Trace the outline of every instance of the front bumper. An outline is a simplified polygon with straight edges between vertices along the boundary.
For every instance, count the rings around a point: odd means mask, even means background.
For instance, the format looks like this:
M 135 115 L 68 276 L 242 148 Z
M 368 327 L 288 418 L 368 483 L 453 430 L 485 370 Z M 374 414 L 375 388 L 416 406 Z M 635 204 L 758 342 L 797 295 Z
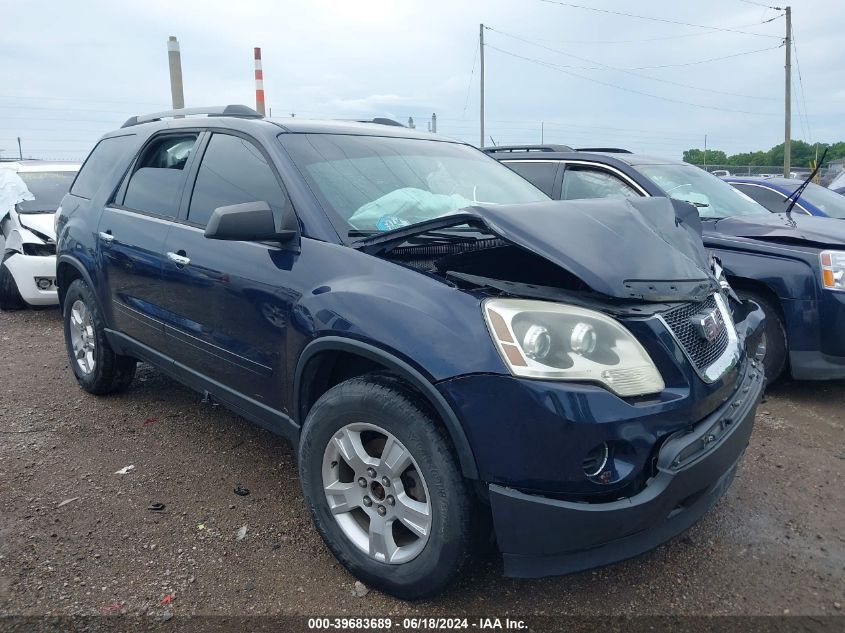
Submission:
M 27 304 L 37 306 L 58 305 L 58 295 L 55 283 L 56 271 L 56 256 L 33 256 L 16 253 L 5 261 L 6 266 L 12 274 L 21 296 Z M 51 287 L 45 291 L 38 288 L 35 281 L 37 277 L 47 278 L 53 280 Z
M 657 456 L 657 473 L 640 492 L 631 497 L 608 503 L 577 503 L 529 494 L 495 484 L 488 486 L 498 544 L 503 555 L 506 575 L 527 578 L 571 573 L 623 560 L 650 550 L 684 531 L 699 520 L 722 496 L 732 481 L 739 461 L 748 443 L 764 380 L 763 372 L 749 361 L 740 387 L 732 398 L 694 426 L 692 432 L 676 432 L 664 442 Z

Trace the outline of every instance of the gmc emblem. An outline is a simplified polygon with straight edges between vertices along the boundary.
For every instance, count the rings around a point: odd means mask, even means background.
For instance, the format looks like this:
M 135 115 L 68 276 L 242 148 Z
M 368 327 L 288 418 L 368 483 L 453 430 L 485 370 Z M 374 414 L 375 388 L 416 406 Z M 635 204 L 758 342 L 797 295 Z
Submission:
M 708 311 L 694 315 L 690 320 L 699 336 L 709 343 L 712 343 L 717 337 L 724 324 L 720 311 L 715 308 Z

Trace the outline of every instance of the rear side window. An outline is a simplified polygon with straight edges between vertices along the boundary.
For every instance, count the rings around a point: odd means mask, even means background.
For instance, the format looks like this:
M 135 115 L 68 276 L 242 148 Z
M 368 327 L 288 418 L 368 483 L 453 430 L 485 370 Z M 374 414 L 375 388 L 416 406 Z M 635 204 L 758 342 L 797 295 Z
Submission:
M 144 148 L 139 158 L 126 188 L 123 205 L 131 209 L 147 212 L 167 217 L 173 217 L 177 215 L 180 199 L 180 193 L 184 179 L 184 169 L 196 145 L 197 135 L 171 134 L 155 139 Z
M 561 193 L 561 200 L 584 199 L 618 197 L 638 197 L 640 194 L 617 177 L 607 172 L 589 167 L 569 165 L 564 172 Z
M 512 170 L 530 182 L 539 189 L 548 195 L 553 197 L 555 177 L 559 166 L 557 162 L 539 161 L 504 161 L 504 164 Z
M 770 211 L 776 213 L 784 212 L 788 206 L 785 195 L 765 187 L 750 185 L 746 185 L 739 183 L 729 183 L 734 187 L 760 204 Z
M 224 134 L 213 134 L 203 156 L 194 187 L 187 218 L 189 222 L 204 226 L 217 207 L 257 201 L 267 202 L 277 218 L 281 217 L 286 203 L 286 197 L 264 155 L 250 142 L 240 137 Z
M 80 197 L 89 199 L 94 196 L 102 183 L 104 178 L 125 155 L 132 143 L 135 135 L 126 135 L 117 137 L 112 137 L 101 140 L 94 148 L 87 158 L 71 188 L 70 193 Z

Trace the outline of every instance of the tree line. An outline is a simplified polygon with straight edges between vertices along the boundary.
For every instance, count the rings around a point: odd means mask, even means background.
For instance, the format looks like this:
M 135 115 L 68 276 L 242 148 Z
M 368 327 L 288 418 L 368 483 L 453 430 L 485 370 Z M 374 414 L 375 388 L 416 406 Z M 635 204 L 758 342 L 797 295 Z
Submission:
M 705 151 L 697 148 L 684 151 L 683 160 L 693 164 L 700 165 L 705 163 L 709 165 L 760 166 L 782 165 L 784 158 L 784 142 L 766 151 L 740 153 L 728 156 L 724 151 L 707 149 L 705 158 Z M 791 140 L 791 161 L 793 167 L 805 167 L 810 168 L 816 157 L 816 149 L 818 145 L 818 158 L 822 156 L 824 149 L 828 148 L 826 162 L 845 157 L 845 140 L 831 144 L 824 143 L 810 144 L 800 140 Z

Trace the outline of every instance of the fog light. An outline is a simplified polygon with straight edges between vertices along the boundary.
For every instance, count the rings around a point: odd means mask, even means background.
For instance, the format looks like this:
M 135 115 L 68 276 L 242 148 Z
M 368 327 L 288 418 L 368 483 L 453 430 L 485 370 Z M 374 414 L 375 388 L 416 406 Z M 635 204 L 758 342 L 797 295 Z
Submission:
M 596 477 L 603 471 L 608 462 L 609 452 L 609 448 L 607 443 L 602 443 L 591 450 L 584 459 L 582 465 L 585 474 L 589 477 Z
M 47 277 L 35 277 L 35 283 L 39 290 L 45 291 L 51 288 L 54 284 L 53 278 Z
M 547 356 L 551 348 L 551 337 L 548 331 L 545 327 L 538 325 L 531 325 L 527 330 L 523 338 L 522 345 L 523 350 L 528 357 L 534 360 L 540 361 Z

